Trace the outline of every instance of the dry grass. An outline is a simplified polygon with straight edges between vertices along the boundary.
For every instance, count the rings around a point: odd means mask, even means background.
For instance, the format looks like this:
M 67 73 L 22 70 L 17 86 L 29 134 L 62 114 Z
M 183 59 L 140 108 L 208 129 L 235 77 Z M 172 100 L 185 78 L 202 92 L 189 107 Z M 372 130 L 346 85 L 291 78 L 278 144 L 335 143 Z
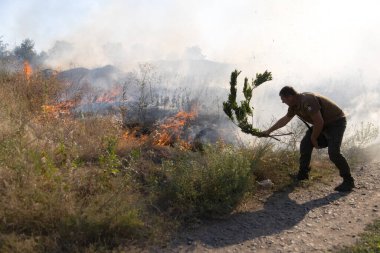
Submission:
M 110 136 L 119 136 L 122 128 L 110 117 L 75 119 L 71 117 L 51 117 L 42 110 L 43 104 L 55 102 L 57 92 L 61 89 L 55 80 L 45 80 L 35 76 L 28 80 L 21 75 L 3 73 L 0 79 L 0 94 L 2 123 L 1 127 L 0 166 L 0 204 L 2 208 L 0 214 L 1 252 L 81 252 L 88 248 L 109 249 L 129 241 L 138 240 L 143 237 L 152 237 L 148 228 L 153 219 L 146 212 L 140 193 L 133 189 L 134 183 L 125 172 L 116 176 L 109 171 L 106 164 L 102 167 L 99 163 L 99 156 L 107 156 L 106 150 L 107 140 Z
M 149 236 L 148 221 L 148 215 L 144 213 L 140 195 L 131 188 L 132 184 L 127 177 L 114 177 L 94 168 L 81 169 L 64 173 L 58 170 L 48 175 L 30 171 L 19 172 L 6 170 L 1 170 L 2 189 L 0 203 L 3 208 L 0 217 L 2 221 L 1 231 L 4 236 L 2 243 L 6 245 L 8 240 L 19 236 L 18 240 L 34 241 L 37 248 L 42 252 L 66 252 L 81 251 L 89 247 L 104 247 L 111 248 L 124 243 L 127 240 L 133 241 Z M 8 235 L 12 235 L 9 239 Z

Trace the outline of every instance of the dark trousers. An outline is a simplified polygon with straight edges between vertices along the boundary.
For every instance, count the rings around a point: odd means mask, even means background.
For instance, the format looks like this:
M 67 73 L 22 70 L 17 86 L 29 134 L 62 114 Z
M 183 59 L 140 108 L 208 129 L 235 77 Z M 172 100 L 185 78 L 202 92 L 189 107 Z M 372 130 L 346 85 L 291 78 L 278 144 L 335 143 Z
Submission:
M 345 158 L 342 154 L 340 150 L 344 133 L 346 128 L 346 118 L 341 118 L 331 123 L 323 128 L 321 135 L 323 134 L 327 141 L 326 146 L 322 147 L 328 147 L 328 154 L 330 159 L 335 165 L 339 170 L 341 177 L 346 178 L 351 178 L 350 168 Z M 306 133 L 301 142 L 300 147 L 300 173 L 308 173 L 310 169 L 309 167 L 311 159 L 312 152 L 314 147 L 313 146 L 311 140 L 312 129 L 309 129 Z

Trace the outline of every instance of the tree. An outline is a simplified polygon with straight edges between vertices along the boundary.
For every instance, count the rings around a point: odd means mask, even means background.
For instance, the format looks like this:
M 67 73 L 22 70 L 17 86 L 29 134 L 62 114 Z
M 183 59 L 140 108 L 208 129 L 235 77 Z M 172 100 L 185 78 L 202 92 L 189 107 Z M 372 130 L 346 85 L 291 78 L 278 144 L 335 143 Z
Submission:
M 153 85 L 160 81 L 156 74 L 154 65 L 147 63 L 143 63 L 139 65 L 138 70 L 133 72 L 128 75 L 126 80 L 123 86 L 123 100 L 125 103 L 127 99 L 128 89 L 134 89 L 130 91 L 137 97 L 137 102 L 131 107 L 135 107 L 137 112 L 138 122 L 143 125 L 147 123 L 146 120 L 148 106 L 155 105 L 156 94 L 153 91 Z M 131 120 L 130 114 L 127 119 L 127 108 L 122 110 L 123 115 L 125 115 L 123 121 L 125 124 L 129 124 L 126 122 Z M 134 90 L 135 87 L 138 90 Z
M 31 62 L 36 56 L 37 55 L 35 50 L 34 49 L 34 41 L 30 39 L 26 38 L 28 39 L 23 40 L 20 46 L 16 46 L 14 50 L 14 53 L 16 57 L 20 60 L 25 61 L 25 60 Z

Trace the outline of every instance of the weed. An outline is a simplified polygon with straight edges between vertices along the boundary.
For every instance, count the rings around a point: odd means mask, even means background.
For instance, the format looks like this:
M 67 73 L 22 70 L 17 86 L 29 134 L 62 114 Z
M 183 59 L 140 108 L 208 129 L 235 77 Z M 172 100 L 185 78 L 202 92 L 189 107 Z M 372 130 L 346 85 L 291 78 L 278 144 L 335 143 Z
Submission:
M 120 171 L 122 163 L 121 160 L 116 153 L 117 138 L 113 137 L 109 137 L 105 140 L 106 144 L 105 153 L 99 157 L 99 162 L 101 167 L 107 172 L 114 175 L 118 174 Z

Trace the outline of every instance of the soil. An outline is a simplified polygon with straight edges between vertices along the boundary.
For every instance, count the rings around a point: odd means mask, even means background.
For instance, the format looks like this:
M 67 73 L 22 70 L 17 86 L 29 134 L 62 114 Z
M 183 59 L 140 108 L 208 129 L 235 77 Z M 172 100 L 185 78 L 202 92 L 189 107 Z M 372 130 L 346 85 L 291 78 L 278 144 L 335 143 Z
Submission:
M 294 186 L 279 192 L 268 192 L 268 195 L 260 198 L 260 202 L 246 207 L 243 211 L 236 212 L 224 219 L 207 221 L 194 228 L 188 228 L 183 232 L 166 248 L 151 250 L 155 252 L 298 252 L 335 252 L 343 247 L 355 243 L 367 225 L 380 217 L 380 161 L 373 161 L 368 164 L 352 168 L 352 173 L 355 179 L 356 188 L 352 192 L 346 193 L 335 192 L 334 187 L 340 183 L 341 179 L 337 177 L 326 183 L 318 182 L 306 187 Z

